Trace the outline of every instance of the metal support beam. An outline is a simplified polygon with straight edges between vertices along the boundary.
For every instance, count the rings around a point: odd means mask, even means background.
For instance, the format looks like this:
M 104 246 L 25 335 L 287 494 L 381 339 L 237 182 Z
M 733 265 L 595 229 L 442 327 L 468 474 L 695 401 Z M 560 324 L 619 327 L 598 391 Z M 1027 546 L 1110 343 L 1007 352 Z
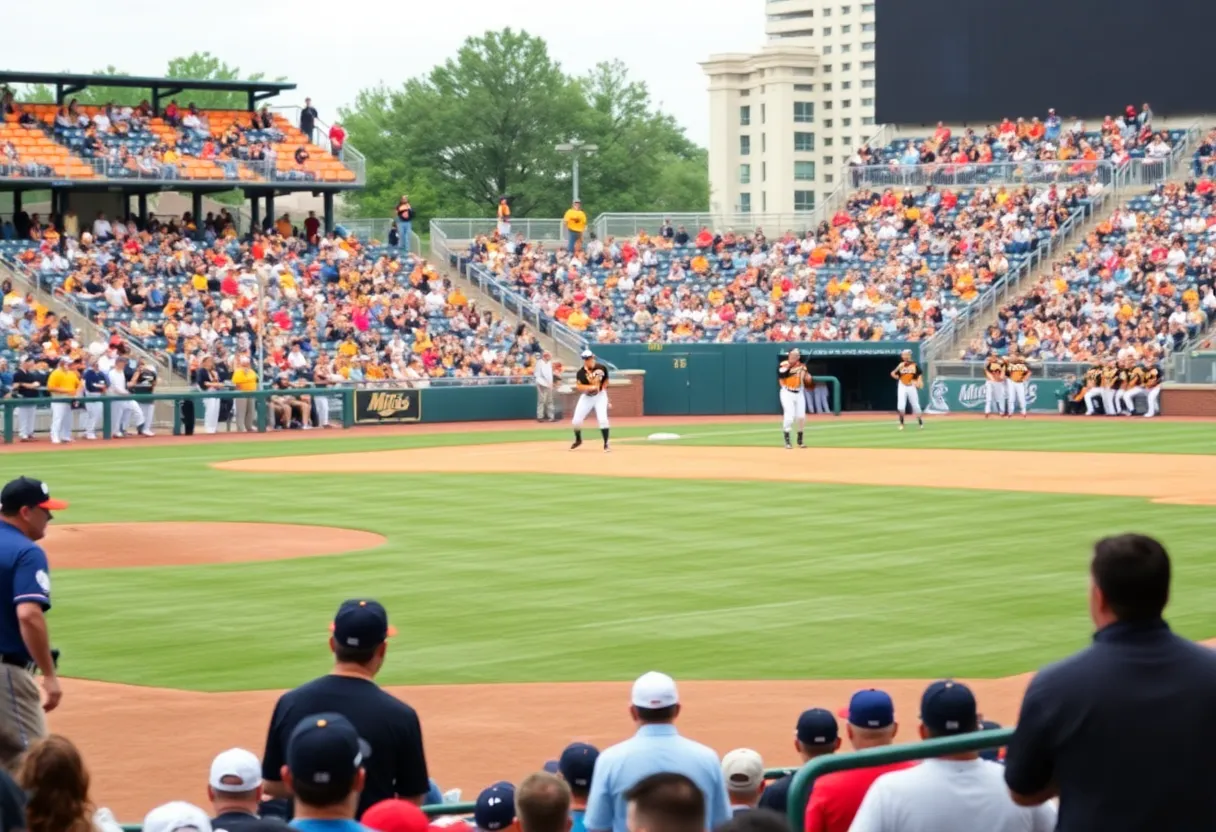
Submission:
M 324 230 L 326 234 L 333 231 L 334 225 L 334 194 L 331 190 L 323 193 Z
M 277 220 L 275 212 L 275 195 L 273 191 L 266 195 L 266 208 L 267 218 L 270 222 L 272 226 Z
M 137 211 L 139 222 L 140 229 L 146 229 L 148 222 L 148 204 L 147 193 L 140 192 L 137 197 Z
M 197 191 L 192 194 L 192 214 L 196 228 L 195 240 L 202 240 L 204 231 L 202 213 L 203 203 L 202 199 L 203 195 Z
M 251 206 L 251 223 L 252 227 L 250 231 L 255 231 L 260 232 L 261 228 L 261 223 L 260 210 L 261 204 L 260 197 L 255 195 L 250 197 L 246 191 L 246 198 L 250 200 Z

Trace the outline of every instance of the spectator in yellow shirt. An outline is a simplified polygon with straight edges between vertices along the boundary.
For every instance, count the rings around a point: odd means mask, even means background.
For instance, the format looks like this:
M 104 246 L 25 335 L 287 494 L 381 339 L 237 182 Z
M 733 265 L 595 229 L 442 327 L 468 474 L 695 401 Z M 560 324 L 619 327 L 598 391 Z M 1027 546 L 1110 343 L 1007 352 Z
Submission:
M 581 207 L 581 201 L 576 199 L 569 210 L 564 215 L 563 221 L 568 233 L 568 252 L 573 253 L 580 242 L 587 225 L 587 218 Z
M 258 375 L 250 366 L 250 360 L 248 356 L 241 356 L 238 365 L 233 371 L 231 381 L 237 391 L 251 392 L 258 388 Z M 254 414 L 256 410 L 255 400 L 251 398 L 241 398 L 235 400 L 237 429 L 246 432 L 254 432 Z
M 577 331 L 584 331 L 590 324 L 590 317 L 581 309 L 574 309 L 571 313 L 566 322 L 567 326 Z
M 454 287 L 447 300 L 450 305 L 460 308 L 467 306 L 468 302 L 467 298 L 459 287 Z

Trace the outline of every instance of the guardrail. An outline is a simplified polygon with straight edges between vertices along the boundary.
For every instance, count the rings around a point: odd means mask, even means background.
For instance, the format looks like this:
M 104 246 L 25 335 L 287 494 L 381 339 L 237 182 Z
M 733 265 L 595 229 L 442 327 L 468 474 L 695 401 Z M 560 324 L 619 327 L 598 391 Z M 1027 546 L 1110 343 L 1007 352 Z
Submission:
M 848 184 L 853 188 L 870 187 L 895 187 L 899 188 L 932 186 L 958 188 L 974 188 L 1005 184 L 1077 184 L 1098 181 L 1110 187 L 1116 183 L 1120 167 L 1109 161 L 1087 161 L 1083 160 L 1053 161 L 1026 160 L 1021 162 L 904 164 L 898 163 L 847 167 Z
M 493 218 L 443 218 L 431 220 L 430 225 L 433 234 L 437 228 L 447 238 L 453 240 L 471 240 L 481 235 L 488 235 L 497 231 L 497 220 Z M 564 237 L 564 223 L 562 219 L 544 218 L 531 219 L 527 218 L 512 218 L 510 225 L 511 235 L 522 234 L 528 241 L 562 241 Z
M 738 230 L 749 235 L 757 229 L 766 229 L 769 234 L 782 234 L 789 230 L 800 234 L 813 229 L 828 218 L 822 206 L 812 210 L 789 213 L 713 212 L 681 213 L 604 213 L 595 218 L 592 227 L 597 237 L 603 240 L 611 236 L 632 237 L 642 231 L 656 235 L 664 221 L 677 228 L 683 226 L 693 238 L 702 226 L 718 231 Z
M 849 753 L 827 755 L 815 758 L 798 770 L 790 786 L 787 807 L 788 818 L 792 832 L 805 832 L 805 811 L 814 782 L 821 776 L 834 772 L 939 757 L 1006 746 L 1013 735 L 1013 728 L 974 732 L 958 736 L 932 739 L 920 742 L 886 746 Z
M 1092 366 L 1092 362 L 1061 362 L 1031 360 L 1027 362 L 1031 370 L 1032 378 L 1041 379 L 1063 379 L 1069 376 L 1082 376 Z M 932 376 L 948 376 L 954 378 L 973 378 L 979 380 L 985 379 L 985 361 L 981 359 L 967 361 L 932 361 Z
M 336 221 L 334 226 L 340 226 L 357 239 L 366 243 L 374 241 L 387 245 L 389 233 L 395 224 L 395 220 L 391 218 L 356 218 Z M 417 233 L 411 230 L 409 251 L 413 254 L 422 255 L 422 244 L 421 239 Z

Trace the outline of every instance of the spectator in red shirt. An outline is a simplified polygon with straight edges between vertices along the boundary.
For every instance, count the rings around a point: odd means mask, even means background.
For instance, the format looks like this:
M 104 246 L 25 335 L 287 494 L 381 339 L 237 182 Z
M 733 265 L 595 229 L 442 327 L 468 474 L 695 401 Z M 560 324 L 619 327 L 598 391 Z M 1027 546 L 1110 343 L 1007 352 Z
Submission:
M 339 159 L 343 159 L 343 153 L 346 136 L 346 132 L 336 121 L 331 127 L 329 133 L 329 139 L 333 156 Z
M 805 813 L 805 832 L 847 832 L 869 788 L 882 774 L 910 767 L 914 763 L 902 762 L 867 768 L 841 771 L 825 775 L 814 782 L 812 794 Z M 854 749 L 858 751 L 892 744 L 898 728 L 894 718 L 894 707 L 891 697 L 883 691 L 869 689 L 856 692 L 851 699 L 848 708 L 838 714 L 847 720 L 847 735 Z
M 713 243 L 713 234 L 709 231 L 707 227 L 703 227 L 695 239 L 695 246 L 700 249 L 703 249 L 711 247 Z
M 308 217 L 304 223 L 304 227 L 307 241 L 310 245 L 315 246 L 319 244 L 319 235 L 320 221 L 315 215 L 315 211 L 309 211 Z

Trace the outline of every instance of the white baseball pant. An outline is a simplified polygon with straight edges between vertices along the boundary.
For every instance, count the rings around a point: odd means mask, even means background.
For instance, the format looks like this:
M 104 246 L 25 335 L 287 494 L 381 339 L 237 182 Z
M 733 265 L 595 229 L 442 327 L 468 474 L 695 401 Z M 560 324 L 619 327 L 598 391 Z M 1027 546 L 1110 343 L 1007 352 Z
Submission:
M 1103 388 L 1099 387 L 1094 387 L 1085 392 L 1083 397 L 1086 408 L 1086 415 L 1094 415 L 1094 403 L 1102 397 L 1102 392 Z
M 25 406 L 16 408 L 16 415 L 17 429 L 19 437 L 24 439 L 28 439 L 32 438 L 35 432 L 37 409 L 37 405 Z
M 1143 388 L 1138 386 L 1128 388 L 1119 392 L 1119 396 L 1123 408 L 1126 413 L 1134 415 L 1136 406 L 1134 400 L 1137 395 L 1141 395 L 1145 392 Z
M 85 432 L 86 438 L 93 439 L 96 435 L 96 429 L 98 425 L 102 424 L 104 417 L 104 403 L 100 401 L 90 401 L 85 404 L 84 414 L 82 420 L 82 428 Z
M 985 403 L 984 412 L 986 415 L 994 412 L 998 414 L 1004 413 L 1006 387 L 1005 382 L 1001 381 L 987 380 L 985 384 Z
M 52 401 L 51 408 L 52 414 L 51 437 L 53 443 L 68 442 L 72 441 L 73 419 L 70 402 Z
M 1146 417 L 1152 417 L 1160 414 L 1160 409 L 1159 400 L 1162 388 L 1160 385 L 1147 389 L 1147 393 L 1146 397 L 1147 407 Z
M 154 414 L 155 402 L 148 402 L 136 405 L 140 412 L 142 432 L 146 435 L 152 435 L 154 420 Z
M 820 383 L 813 386 L 813 395 L 816 413 L 827 413 L 831 411 L 828 387 L 826 383 Z
M 1021 412 L 1024 416 L 1027 412 L 1027 389 L 1028 383 L 1024 381 L 1019 382 L 1008 379 L 1006 380 L 1007 392 L 1006 407 L 1009 414 L 1013 413 L 1015 408 L 1020 406 Z
M 1104 388 L 1101 388 L 1101 397 L 1105 414 L 1109 416 L 1115 416 L 1119 414 L 1118 397 L 1118 391 L 1113 388 Z
M 610 428 L 608 413 L 608 395 L 606 390 L 601 390 L 598 394 L 581 394 L 576 404 L 571 425 L 576 429 L 581 429 L 583 423 L 587 416 L 594 410 L 598 427 L 601 429 Z
M 208 397 L 202 399 L 204 414 L 204 432 L 210 434 L 215 434 L 218 428 L 221 399 L 217 398 Z
M 330 399 L 327 395 L 318 395 L 313 397 L 313 404 L 315 405 L 317 420 L 317 427 L 326 427 L 329 423 Z
M 806 401 L 802 390 L 793 390 L 786 388 L 781 388 L 779 393 L 783 416 L 783 431 L 789 433 L 793 428 L 796 421 L 801 431 L 806 417 Z
M 116 401 L 111 404 L 111 430 L 113 435 L 125 434 L 129 429 L 137 429 L 144 423 L 143 413 L 135 402 L 127 401 Z
M 897 385 L 897 411 L 901 414 L 905 413 L 908 405 L 911 405 L 912 410 L 912 414 L 919 417 L 922 413 L 922 409 L 919 400 L 918 390 L 915 385 L 910 385 L 899 383 Z

